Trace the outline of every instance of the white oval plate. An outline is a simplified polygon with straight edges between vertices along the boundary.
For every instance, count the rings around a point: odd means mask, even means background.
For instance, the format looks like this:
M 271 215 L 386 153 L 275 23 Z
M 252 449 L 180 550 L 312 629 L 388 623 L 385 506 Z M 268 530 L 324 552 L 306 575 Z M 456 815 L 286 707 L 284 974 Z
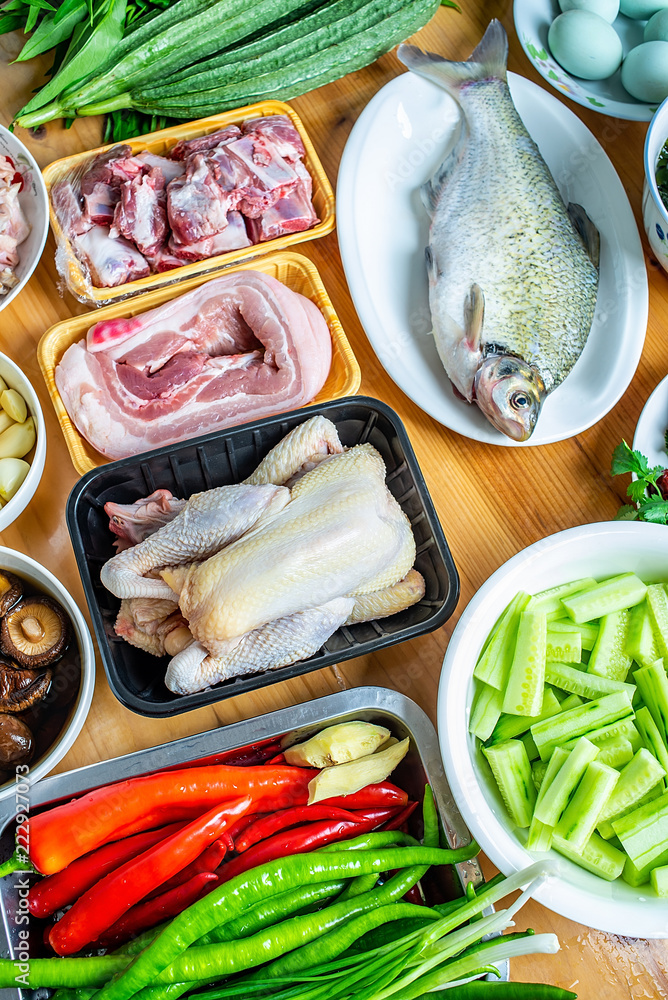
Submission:
M 638 101 L 626 91 L 621 82 L 621 69 L 605 80 L 585 80 L 569 75 L 550 54 L 547 43 L 548 31 L 551 23 L 561 11 L 557 0 L 514 0 L 514 18 L 517 34 L 526 54 L 538 72 L 557 90 L 580 105 L 606 115 L 629 120 L 650 121 L 658 105 L 652 105 Z M 624 56 L 635 46 L 643 42 L 643 30 L 646 22 L 632 19 L 620 14 L 613 25 L 621 40 Z
M 632 447 L 647 457 L 650 466 L 668 466 L 668 452 L 665 441 L 665 436 L 668 429 L 668 375 L 657 386 L 648 399 L 641 413 L 637 423 Z
M 427 413 L 452 430 L 479 441 L 506 446 L 519 445 L 492 427 L 477 407 L 456 399 L 437 353 L 431 329 L 424 250 L 428 241 L 429 219 L 420 199 L 420 188 L 442 161 L 457 115 L 455 103 L 442 89 L 408 72 L 388 83 L 369 103 L 352 130 L 342 157 L 337 190 L 338 235 L 343 263 L 354 304 L 377 357 L 396 384 Z M 640 237 L 624 188 L 608 157 L 586 126 L 554 96 L 521 76 L 507 74 L 515 104 L 553 174 L 565 199 L 583 205 L 601 233 L 601 271 L 597 307 L 591 332 L 580 359 L 564 383 L 546 399 L 536 429 L 526 445 L 541 445 L 571 437 L 597 422 L 614 406 L 629 384 L 639 361 L 647 325 L 648 284 Z

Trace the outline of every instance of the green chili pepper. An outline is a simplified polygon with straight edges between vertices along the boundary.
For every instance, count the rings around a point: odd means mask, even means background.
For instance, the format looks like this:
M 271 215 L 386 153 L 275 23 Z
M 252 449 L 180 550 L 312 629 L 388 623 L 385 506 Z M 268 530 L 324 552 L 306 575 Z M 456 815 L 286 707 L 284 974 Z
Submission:
M 317 852 L 295 856 L 255 868 L 231 880 L 215 890 L 174 919 L 167 929 L 146 949 L 122 975 L 103 989 L 98 1000 L 126 1000 L 149 982 L 155 982 L 159 973 L 178 957 L 191 944 L 214 927 L 232 918 L 256 902 L 308 883 L 321 882 L 330 877 L 350 877 L 418 865 L 450 864 L 469 859 L 479 851 L 478 846 L 474 843 L 456 851 L 417 847 L 408 847 L 375 851 L 359 851 Z
M 468 983 L 445 990 L 439 990 L 423 994 L 418 1000 L 577 1000 L 577 994 L 555 986 L 537 983 L 505 982 L 491 982 L 484 980 L 475 980 Z
M 365 892 L 369 891 L 375 887 L 379 876 L 375 874 L 358 876 L 358 878 L 351 879 L 338 897 L 338 902 L 346 899 L 350 899 Z
M 155 976 L 154 982 L 171 982 L 198 981 L 205 974 L 211 981 L 254 966 L 265 960 L 280 956 L 298 947 L 300 942 L 312 940 L 322 950 L 324 939 L 323 932 L 331 926 L 335 916 L 328 917 L 329 912 L 337 909 L 336 905 L 307 917 L 293 918 L 250 938 L 203 947 L 193 947 L 180 956 L 168 967 Z M 414 915 L 416 910 L 433 919 L 438 915 L 429 912 L 427 908 L 405 903 L 394 903 L 382 906 L 376 902 L 372 910 L 363 914 L 370 928 L 395 917 Z M 266 979 L 267 968 L 262 975 Z

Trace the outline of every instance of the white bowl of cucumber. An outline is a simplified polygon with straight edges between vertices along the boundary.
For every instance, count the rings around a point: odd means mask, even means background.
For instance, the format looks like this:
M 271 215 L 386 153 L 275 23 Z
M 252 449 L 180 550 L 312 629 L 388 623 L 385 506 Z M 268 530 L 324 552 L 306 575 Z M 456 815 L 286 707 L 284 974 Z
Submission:
M 668 684 L 663 659 L 668 653 L 668 589 L 658 585 L 668 581 L 668 531 L 665 526 L 635 522 L 604 522 L 572 528 L 544 538 L 511 558 L 488 579 L 463 612 L 447 648 L 439 687 L 438 726 L 446 774 L 459 809 L 479 845 L 506 876 L 547 855 L 561 861 L 562 878 L 549 880 L 535 895 L 543 905 L 575 921 L 600 930 L 631 937 L 668 938 L 668 795 L 665 778 L 668 767 Z M 558 591 L 530 601 L 528 596 L 554 589 Z

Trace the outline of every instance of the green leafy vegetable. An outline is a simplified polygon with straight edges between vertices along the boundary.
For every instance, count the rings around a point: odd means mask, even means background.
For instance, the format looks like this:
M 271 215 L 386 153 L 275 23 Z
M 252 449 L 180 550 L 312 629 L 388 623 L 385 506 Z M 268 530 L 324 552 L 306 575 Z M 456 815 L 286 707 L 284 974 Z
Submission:
M 666 470 L 664 466 L 650 467 L 647 458 L 639 452 L 630 448 L 626 442 L 623 442 L 614 449 L 611 468 L 611 475 L 632 474 L 636 477 L 627 488 L 627 494 L 633 505 L 623 505 L 616 515 L 616 520 L 637 520 L 668 525 L 668 501 L 663 499 L 659 481 Z

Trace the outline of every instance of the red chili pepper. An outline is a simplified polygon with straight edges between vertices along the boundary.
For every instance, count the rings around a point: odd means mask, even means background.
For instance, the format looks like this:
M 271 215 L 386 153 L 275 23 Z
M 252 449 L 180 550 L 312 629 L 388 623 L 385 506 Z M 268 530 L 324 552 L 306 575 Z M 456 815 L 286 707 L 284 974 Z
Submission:
M 169 890 L 186 883 L 195 876 L 204 872 L 213 873 L 219 867 L 228 851 L 228 847 L 223 835 L 200 854 L 196 859 L 175 875 L 155 889 L 145 897 L 145 900 L 151 900 Z
M 308 782 L 318 772 L 298 767 L 237 767 L 230 765 L 215 765 L 210 767 L 195 767 L 138 777 L 96 789 L 81 797 L 30 817 L 18 830 L 17 841 L 28 848 L 29 858 L 39 872 L 46 875 L 60 870 L 76 858 L 117 837 L 120 832 L 135 832 L 156 825 L 156 816 L 161 816 L 163 824 L 179 817 L 179 810 L 197 809 L 200 813 L 218 804 L 243 796 L 251 796 L 255 813 L 306 803 Z
M 238 819 L 229 829 L 226 833 L 231 837 L 233 843 L 230 849 L 234 849 L 234 844 L 238 836 L 242 833 L 263 814 L 257 813 L 252 813 Z
M 235 876 L 260 865 L 288 855 L 307 852 L 325 846 L 330 843 L 359 835 L 372 830 L 391 817 L 392 809 L 377 809 L 358 814 L 355 822 L 344 820 L 325 820 L 307 824 L 277 834 L 256 844 L 242 854 L 223 865 L 219 872 L 221 881 L 227 881 Z
M 144 931 L 176 916 L 214 888 L 219 880 L 217 874 L 210 872 L 200 872 L 184 883 L 151 899 L 137 904 L 105 931 L 95 943 L 95 947 L 116 947 L 135 937 Z
M 408 820 L 418 805 L 417 801 L 413 802 L 410 802 L 405 808 L 383 825 L 383 830 L 399 830 Z
M 37 882 L 30 887 L 28 895 L 28 909 L 34 917 L 43 918 L 72 903 L 99 880 L 122 864 L 138 855 L 183 827 L 184 823 L 176 823 L 160 829 L 146 832 L 108 844 L 74 861 L 64 869 Z
M 404 901 L 417 905 L 424 906 L 425 902 L 420 891 L 418 883 L 412 887 L 403 897 Z
M 200 818 L 120 867 L 97 883 L 82 896 L 51 929 L 48 939 L 56 954 L 67 955 L 75 953 L 96 939 L 156 886 L 162 884 L 200 855 L 205 848 L 220 837 L 222 833 L 239 815 L 252 807 L 252 798 L 247 796 L 215 806 Z
M 283 751 L 274 757 L 273 757 L 265 762 L 269 765 L 284 764 L 285 762 L 285 757 Z
M 342 820 L 356 822 L 359 817 L 354 813 L 337 807 L 317 804 L 310 806 L 303 806 L 266 815 L 251 823 L 243 833 L 235 839 L 235 850 L 241 853 L 260 841 L 265 839 L 279 831 L 290 827 L 320 820 Z
M 406 806 L 408 802 L 408 796 L 406 792 L 389 782 L 389 780 L 381 783 L 368 785 L 359 791 L 348 795 L 333 797 L 323 800 L 319 804 L 338 806 L 348 809 L 365 809 L 379 807 Z M 295 806 L 303 803 L 294 802 Z

